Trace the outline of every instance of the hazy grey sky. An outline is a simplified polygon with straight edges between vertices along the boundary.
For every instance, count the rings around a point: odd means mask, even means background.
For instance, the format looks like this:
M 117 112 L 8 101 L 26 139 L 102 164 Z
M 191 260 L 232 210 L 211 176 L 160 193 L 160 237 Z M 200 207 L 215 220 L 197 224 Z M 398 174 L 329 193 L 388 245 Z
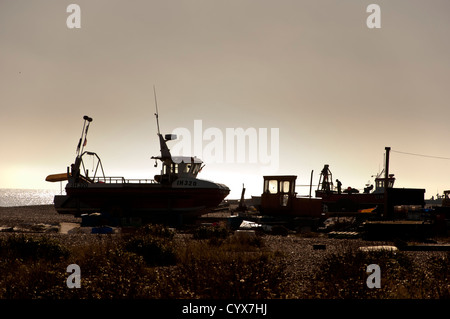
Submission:
M 164 134 L 181 127 L 193 131 L 195 120 L 202 120 L 203 129 L 216 128 L 225 134 L 226 128 L 279 128 L 279 170 L 272 171 L 263 163 L 208 163 L 199 176 L 227 184 L 232 190 L 232 197 L 239 196 L 243 182 L 248 187 L 247 196 L 261 194 L 263 174 L 293 174 L 299 176 L 298 184 L 307 184 L 313 169 L 315 185 L 324 164 L 329 164 L 334 178 L 339 178 L 345 187 L 362 188 L 383 166 L 384 146 L 391 146 L 392 150 L 445 157 L 449 157 L 450 79 L 450 2 L 401 0 L 380 1 L 282 0 L 86 1 L 36 1 L 0 0 L 0 102 L 2 123 L 0 127 L 0 188 L 60 188 L 44 181 L 48 174 L 64 172 L 73 161 L 85 114 L 94 118 L 89 132 L 87 149 L 99 153 L 107 175 L 147 178 L 159 173 L 150 157 L 159 151 L 154 114 L 153 84 L 157 90 L 161 129 Z M 392 153 L 390 169 L 397 176 L 397 187 L 427 188 L 427 198 L 450 187 L 450 161 Z M 368 29 L 366 7 L 373 2 L 381 7 L 381 29 Z M 68 29 L 66 9 L 73 2 L 81 7 L 81 29 Z M 307 189 L 299 188 L 299 193 L 307 193 Z

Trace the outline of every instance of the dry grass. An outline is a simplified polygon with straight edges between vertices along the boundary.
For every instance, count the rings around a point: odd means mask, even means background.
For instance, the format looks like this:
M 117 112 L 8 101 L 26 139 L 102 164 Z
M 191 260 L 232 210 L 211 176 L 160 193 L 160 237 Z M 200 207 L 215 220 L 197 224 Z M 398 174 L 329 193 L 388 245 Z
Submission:
M 115 234 L 111 235 L 40 233 L 19 235 L 12 233 L 0 233 L 0 299 L 117 299 L 122 298 L 145 299 L 276 299 L 280 298 L 299 299 L 385 299 L 400 298 L 429 299 L 450 298 L 450 285 L 449 278 L 450 254 L 442 252 L 407 252 L 372 254 L 363 254 L 356 249 L 361 246 L 392 243 L 365 242 L 359 239 L 330 239 L 316 233 L 305 236 L 275 236 L 271 235 L 236 236 L 223 229 L 203 229 L 201 234 L 174 233 L 164 227 L 146 227 L 137 233 L 127 235 Z M 36 222 L 43 222 L 41 214 L 47 223 L 53 223 L 53 212 L 17 215 L 19 210 L 4 210 L 3 225 L 15 226 L 14 220 L 28 224 L 31 217 Z M 366 266 L 372 263 L 380 264 L 382 283 L 381 289 L 370 289 L 365 285 L 367 277 Z M 69 264 L 78 264 L 81 269 L 81 288 L 69 289 L 65 283 L 70 274 L 65 271 Z M 312 249 L 315 244 L 325 245 L 325 250 Z
M 118 235 L 52 235 L 3 235 L 0 242 L 0 298 L 5 299 L 43 298 L 50 299 L 82 298 L 87 299 L 149 298 L 154 299 L 272 299 L 276 298 L 329 299 L 371 299 L 414 298 L 427 299 L 450 298 L 449 275 L 449 253 L 434 253 L 421 259 L 420 264 L 411 254 L 404 252 L 391 253 L 387 252 L 367 254 L 355 250 L 356 244 L 348 246 L 348 241 L 331 240 L 323 238 L 308 238 L 271 236 L 237 237 L 232 235 L 217 239 L 194 239 L 190 234 L 158 235 L 147 232 L 124 236 Z M 369 289 L 366 285 L 366 266 L 372 263 L 379 264 L 382 270 L 382 289 Z M 66 267 L 73 262 L 81 267 L 81 289 L 68 289 L 66 283 L 67 276 Z M 327 250 L 312 250 L 312 243 L 325 243 Z

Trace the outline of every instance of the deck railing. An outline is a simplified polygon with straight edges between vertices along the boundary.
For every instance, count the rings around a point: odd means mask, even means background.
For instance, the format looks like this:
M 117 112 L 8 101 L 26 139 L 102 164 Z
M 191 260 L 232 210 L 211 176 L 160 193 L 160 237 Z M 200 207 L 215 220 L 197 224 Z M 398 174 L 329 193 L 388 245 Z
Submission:
M 116 177 L 112 176 L 110 177 L 97 177 L 93 179 L 94 184 L 95 183 L 117 183 L 115 184 L 122 183 L 130 183 L 147 184 L 151 184 L 158 183 L 153 179 L 126 179 L 123 177 Z

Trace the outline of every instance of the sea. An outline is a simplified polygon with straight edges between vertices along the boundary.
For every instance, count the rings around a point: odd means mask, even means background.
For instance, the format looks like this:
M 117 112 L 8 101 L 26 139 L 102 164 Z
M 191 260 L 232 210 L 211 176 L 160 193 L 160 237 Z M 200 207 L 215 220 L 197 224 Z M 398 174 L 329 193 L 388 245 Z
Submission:
M 55 195 L 60 195 L 62 191 L 51 189 L 53 190 L 45 189 L 0 189 L 0 207 L 28 206 L 37 205 L 49 205 L 53 204 L 53 199 Z

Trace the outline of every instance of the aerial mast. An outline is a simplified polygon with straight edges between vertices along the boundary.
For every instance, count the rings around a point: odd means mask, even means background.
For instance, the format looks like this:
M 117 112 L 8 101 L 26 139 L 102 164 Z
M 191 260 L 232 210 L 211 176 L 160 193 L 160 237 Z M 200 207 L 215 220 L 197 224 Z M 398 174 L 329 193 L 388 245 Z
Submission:
M 158 136 L 159 135 L 160 135 L 159 121 L 158 110 L 157 101 L 155 85 L 153 85 L 154 96 L 155 102 L 156 111 L 155 115 L 157 123 Z
M 159 122 L 159 118 L 157 102 L 155 85 L 153 85 L 154 94 L 156 111 L 155 115 L 157 124 L 157 128 L 158 132 L 157 134 L 159 138 L 160 142 L 161 157 L 160 158 L 161 160 L 170 159 L 172 158 L 170 152 L 169 148 L 167 147 L 166 140 L 170 139 L 174 139 L 172 135 L 171 134 L 167 135 L 166 134 L 166 139 L 164 139 L 160 132 Z M 151 157 L 154 158 L 156 157 Z

